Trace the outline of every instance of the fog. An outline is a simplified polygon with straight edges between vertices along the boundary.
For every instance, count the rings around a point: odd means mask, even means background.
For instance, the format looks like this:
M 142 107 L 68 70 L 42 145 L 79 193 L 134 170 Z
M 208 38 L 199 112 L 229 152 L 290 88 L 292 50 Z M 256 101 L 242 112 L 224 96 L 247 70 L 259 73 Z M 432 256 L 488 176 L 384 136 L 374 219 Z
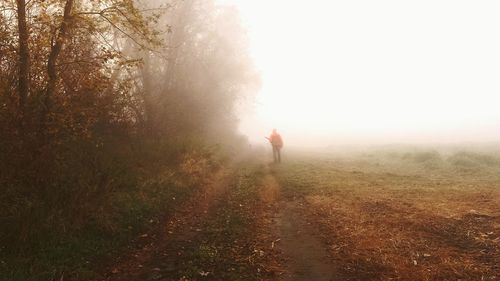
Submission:
M 500 35 L 500 3 L 496 1 L 348 1 L 233 0 L 219 0 L 222 5 L 232 5 L 238 8 L 249 36 L 251 54 L 261 76 L 262 87 L 253 106 L 242 106 L 240 110 L 240 131 L 256 144 L 265 143 L 263 136 L 268 134 L 272 128 L 277 128 L 283 136 L 286 144 L 294 146 L 319 146 L 336 144 L 485 142 L 500 141 L 500 82 Z

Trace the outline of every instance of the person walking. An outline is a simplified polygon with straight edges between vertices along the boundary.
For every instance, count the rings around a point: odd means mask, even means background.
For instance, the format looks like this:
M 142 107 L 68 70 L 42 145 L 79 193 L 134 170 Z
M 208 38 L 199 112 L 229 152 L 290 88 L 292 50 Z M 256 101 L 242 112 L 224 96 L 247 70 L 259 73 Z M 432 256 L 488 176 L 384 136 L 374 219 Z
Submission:
M 272 146 L 273 152 L 273 158 L 275 163 L 281 163 L 281 159 L 280 150 L 282 149 L 283 145 L 283 141 L 281 136 L 277 131 L 276 128 L 275 130 L 274 128 L 270 136 L 265 138 L 268 139 Z

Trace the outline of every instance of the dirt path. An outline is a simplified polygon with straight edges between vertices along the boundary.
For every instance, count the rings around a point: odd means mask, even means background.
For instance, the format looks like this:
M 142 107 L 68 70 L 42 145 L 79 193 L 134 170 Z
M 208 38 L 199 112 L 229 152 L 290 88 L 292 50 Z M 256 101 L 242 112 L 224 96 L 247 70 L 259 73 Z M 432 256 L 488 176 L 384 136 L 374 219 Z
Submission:
M 285 280 L 294 280 L 292 281 L 306 280 L 327 281 L 336 280 L 335 269 L 328 256 L 325 246 L 314 233 L 310 225 L 301 218 L 301 211 L 296 202 L 287 202 L 283 204 L 282 212 L 276 215 L 276 226 L 279 231 L 281 239 L 281 243 L 283 251 L 289 258 L 287 265 L 289 271 L 284 277 Z
M 284 256 L 284 265 L 286 272 L 281 276 L 281 280 L 299 281 L 306 280 L 324 281 L 337 280 L 334 266 L 331 261 L 326 250 L 326 246 L 315 234 L 315 230 L 307 221 L 303 215 L 303 206 L 301 201 L 288 201 L 280 196 L 280 186 L 272 175 L 268 174 L 264 176 L 262 196 L 263 200 L 269 203 L 274 202 L 277 211 L 273 216 L 273 230 L 278 238 L 276 244 L 278 248 Z
M 146 281 L 163 280 L 264 280 L 297 281 L 309 280 L 320 281 L 343 280 L 335 275 L 336 270 L 327 253 L 326 246 L 318 236 L 314 228 L 304 216 L 305 208 L 301 200 L 291 201 L 281 195 L 280 186 L 272 174 L 269 167 L 262 165 L 253 172 L 243 169 L 221 172 L 213 183 L 208 186 L 163 223 L 164 227 L 152 233 L 145 233 L 132 243 L 131 250 L 111 262 L 96 281 L 111 281 L 140 280 Z
M 226 193 L 230 175 L 230 171 L 224 170 L 218 173 L 214 178 L 213 182 L 192 198 L 179 210 L 171 218 L 166 218 L 163 229 L 157 229 L 156 232 L 143 234 L 134 241 L 131 247 L 136 249 L 128 252 L 111 263 L 96 281 L 102 281 L 121 280 L 125 281 L 136 280 L 173 280 L 168 277 L 176 274 L 177 266 L 177 258 L 183 254 L 183 249 L 198 235 L 201 230 L 199 227 L 205 219 L 211 215 Z

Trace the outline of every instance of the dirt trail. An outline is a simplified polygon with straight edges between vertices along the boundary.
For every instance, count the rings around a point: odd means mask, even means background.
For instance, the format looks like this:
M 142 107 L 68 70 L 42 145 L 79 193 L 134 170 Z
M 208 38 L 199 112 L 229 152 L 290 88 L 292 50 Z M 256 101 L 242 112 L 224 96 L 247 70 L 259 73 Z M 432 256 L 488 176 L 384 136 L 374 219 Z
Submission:
M 207 227 L 224 228 L 216 218 L 225 214 L 234 217 L 245 205 L 232 204 L 230 200 L 242 202 L 251 198 L 234 198 L 236 190 L 233 185 L 229 184 L 233 171 L 225 171 L 216 177 L 216 181 L 190 200 L 171 217 L 165 219 L 164 228 L 138 237 L 130 251 L 112 262 L 96 281 L 112 280 L 116 281 L 135 280 L 151 281 L 156 280 L 179 280 L 179 271 L 188 263 L 194 265 L 201 261 L 192 260 L 201 256 L 190 256 L 190 249 L 205 249 L 207 245 L 211 249 L 223 241 L 214 235 L 214 231 L 221 234 L 225 231 L 203 229 Z M 213 254 L 229 249 L 238 250 L 239 255 L 248 255 L 242 248 L 263 249 L 265 254 L 255 265 L 268 273 L 267 275 L 260 271 L 258 280 L 300 281 L 309 280 L 319 281 L 342 280 L 342 278 L 336 278 L 336 271 L 326 250 L 326 246 L 318 236 L 313 226 L 309 224 L 304 215 L 305 211 L 303 201 L 298 200 L 290 201 L 280 194 L 280 186 L 272 174 L 269 168 L 265 168 L 261 179 L 257 180 L 254 192 L 258 192 L 256 202 L 246 204 L 254 204 L 248 214 L 252 213 L 260 229 L 246 230 L 255 241 L 250 240 L 244 235 L 232 240 L 225 241 L 226 248 L 218 248 Z M 181 280 L 219 280 L 217 276 L 234 276 L 229 280 L 241 280 L 238 274 L 226 275 L 228 267 L 237 267 L 236 264 L 230 265 L 231 261 L 221 259 L 226 266 L 210 268 L 221 272 L 206 273 L 202 270 L 197 270 L 196 277 Z M 206 267 L 210 267 L 210 258 L 204 260 L 209 263 Z M 222 241 L 211 241 L 215 238 Z M 255 255 L 254 250 L 250 254 Z
M 307 280 L 324 281 L 337 280 L 335 267 L 331 261 L 326 250 L 326 245 L 315 234 L 315 230 L 306 220 L 303 215 L 303 204 L 299 201 L 288 201 L 280 196 L 280 187 L 273 175 L 267 174 L 264 179 L 263 191 L 261 193 L 264 202 L 272 203 L 274 200 L 278 210 L 273 217 L 274 224 L 273 228 L 279 240 L 275 243 L 284 256 L 284 265 L 286 272 L 281 276 L 280 280 L 299 281 Z
M 287 266 L 289 271 L 284 277 L 285 280 L 291 280 L 295 281 L 304 280 L 308 280 L 325 281 L 336 280 L 335 267 L 331 262 L 325 249 L 325 245 L 320 241 L 318 237 L 314 235 L 314 231 L 309 224 L 301 218 L 300 207 L 297 207 L 298 202 L 285 202 L 281 212 L 276 217 L 276 225 L 279 231 L 281 239 L 281 243 L 283 251 L 289 258 Z
M 138 250 L 133 250 L 116 259 L 107 268 L 96 281 L 127 280 L 170 280 L 168 276 L 175 273 L 177 269 L 176 262 L 176 257 L 182 254 L 185 245 L 189 244 L 200 232 L 199 226 L 203 220 L 210 216 L 216 207 L 221 201 L 226 191 L 230 171 L 222 170 L 214 177 L 213 182 L 192 198 L 179 210 L 171 217 L 166 219 L 164 229 L 159 229 L 154 233 L 148 233 L 143 235 L 136 240 L 134 246 Z

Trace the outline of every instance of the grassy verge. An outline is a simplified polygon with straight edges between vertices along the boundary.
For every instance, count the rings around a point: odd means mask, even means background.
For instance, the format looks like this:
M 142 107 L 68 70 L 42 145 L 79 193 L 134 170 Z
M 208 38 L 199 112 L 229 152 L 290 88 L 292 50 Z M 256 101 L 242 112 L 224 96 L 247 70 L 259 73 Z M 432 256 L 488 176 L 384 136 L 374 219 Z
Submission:
M 264 169 L 262 165 L 254 163 L 250 164 L 246 163 L 236 168 L 234 175 L 227 188 L 227 192 L 223 197 L 214 212 L 206 222 L 200 226 L 200 232 L 196 239 L 184 248 L 184 253 L 178 262 L 178 275 L 174 277 L 181 280 L 261 280 L 265 273 L 259 265 L 266 254 L 257 247 L 258 240 L 257 233 L 258 229 L 260 201 L 258 192 Z
M 2 265 L 4 280 L 51 280 L 65 273 L 66 280 L 77 280 L 91 278 L 100 260 L 116 254 L 126 245 L 128 241 L 149 228 L 154 227 L 159 220 L 159 216 L 167 212 L 171 212 L 188 197 L 195 190 L 195 186 L 190 186 L 176 181 L 176 175 L 168 179 L 158 179 L 129 190 L 117 192 L 111 195 L 113 205 L 108 207 L 115 211 L 96 210 L 104 213 L 95 215 L 104 217 L 99 218 L 99 222 L 92 222 L 84 228 L 77 232 L 70 235 L 61 235 L 47 240 L 41 241 L 22 256 L 24 258 L 4 256 Z

